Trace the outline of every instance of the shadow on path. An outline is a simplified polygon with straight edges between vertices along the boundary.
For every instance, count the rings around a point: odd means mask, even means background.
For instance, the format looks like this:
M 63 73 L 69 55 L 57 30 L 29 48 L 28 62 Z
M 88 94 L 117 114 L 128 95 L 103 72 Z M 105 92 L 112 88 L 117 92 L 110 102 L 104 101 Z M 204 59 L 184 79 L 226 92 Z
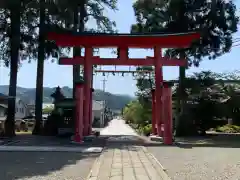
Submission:
M 44 179 L 49 180 L 54 179 L 58 180 L 73 179 L 86 179 L 95 160 L 101 153 L 93 153 L 61 152 L 0 152 L 0 158 L 2 163 L 0 165 L 0 180 L 10 180 L 17 179 L 15 180 L 32 179 Z M 51 146 L 58 147 L 81 147 L 85 148 L 92 147 L 104 147 L 106 142 L 105 138 L 99 138 L 92 141 L 85 142 L 82 144 L 72 144 L 69 138 L 46 137 L 42 136 L 20 135 L 14 138 L 13 138 L 11 143 L 6 146 L 36 146 L 47 147 Z
M 116 144 L 120 143 L 136 145 L 141 145 L 149 147 L 159 147 L 168 146 L 170 145 L 165 145 L 161 142 L 159 142 L 151 141 L 150 138 L 143 136 L 138 135 L 135 130 L 134 130 L 127 124 L 122 120 L 117 120 L 115 119 L 110 122 L 108 127 L 107 127 L 102 130 L 101 131 L 102 137 L 109 137 L 110 141 L 108 141 L 108 143 L 117 145 Z M 207 136 L 203 137 L 195 137 L 175 138 L 174 144 L 169 146 L 181 148 L 185 148 L 188 149 L 196 147 L 209 147 L 230 148 L 240 148 L 240 134 L 221 134 L 215 133 L 213 134 L 208 134 Z
M 0 166 L 0 179 L 3 180 L 21 179 L 27 178 L 31 179 L 30 177 L 34 177 L 33 179 L 41 179 L 40 176 L 47 176 L 44 178 L 49 179 L 56 179 L 60 180 L 65 179 L 85 179 L 88 174 L 93 163 L 95 159 L 100 154 L 89 154 L 73 153 L 39 152 L 1 152 L 0 157 L 2 162 Z
M 43 177 L 48 180 L 55 179 L 61 180 L 68 179 L 85 179 L 89 172 L 94 161 L 100 154 L 90 154 L 63 152 L 0 152 L 0 158 L 2 163 L 0 165 L 0 180 L 25 179 L 40 179 Z M 87 142 L 79 146 L 91 147 L 98 146 L 103 146 L 107 145 L 108 148 L 125 148 L 130 145 L 152 147 L 159 147 L 166 146 L 161 143 L 151 141 L 146 137 L 139 136 L 133 129 L 121 120 L 112 120 L 107 127 L 101 130 L 101 136 L 92 142 Z M 234 138 L 225 136 L 214 136 L 206 138 L 194 138 L 176 139 L 177 143 L 171 146 L 182 148 L 205 147 L 240 148 L 240 136 L 235 136 Z M 11 145 L 17 146 L 15 145 L 23 146 L 27 145 L 32 146 L 77 146 L 70 143 L 68 139 L 61 139 L 53 137 L 39 137 L 26 135 L 22 135 L 15 138 L 17 143 Z M 156 152 L 162 150 L 157 148 Z M 133 147 L 132 151 L 134 151 Z

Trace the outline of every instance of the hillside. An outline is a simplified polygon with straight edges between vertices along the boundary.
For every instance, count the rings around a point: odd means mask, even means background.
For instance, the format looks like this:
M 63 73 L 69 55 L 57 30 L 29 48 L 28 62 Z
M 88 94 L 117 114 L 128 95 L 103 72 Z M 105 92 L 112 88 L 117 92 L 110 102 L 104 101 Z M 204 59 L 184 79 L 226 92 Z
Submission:
M 94 100 L 106 100 L 107 106 L 111 108 L 112 109 L 119 110 L 121 109 L 130 101 L 134 99 L 133 97 L 126 95 L 120 95 L 112 94 L 108 92 L 104 92 L 100 90 L 95 90 L 93 97 Z M 21 98 L 23 100 L 27 103 L 29 104 L 33 104 L 35 101 L 35 88 L 29 88 L 17 87 L 17 97 Z M 44 87 L 43 92 L 43 102 L 46 103 L 51 103 L 52 101 L 52 99 L 50 95 L 55 91 L 55 88 Z M 71 97 L 72 95 L 72 89 L 68 87 L 62 87 L 62 93 L 67 97 Z M 0 85 L 0 93 L 7 94 L 8 94 L 8 86 L 6 85 Z

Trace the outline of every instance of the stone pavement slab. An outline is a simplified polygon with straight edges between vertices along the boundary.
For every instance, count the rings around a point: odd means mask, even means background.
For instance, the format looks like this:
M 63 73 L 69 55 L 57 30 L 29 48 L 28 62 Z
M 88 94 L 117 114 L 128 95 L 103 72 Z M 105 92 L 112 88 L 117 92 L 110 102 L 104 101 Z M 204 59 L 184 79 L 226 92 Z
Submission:
M 118 147 L 114 146 L 107 146 L 103 151 L 99 158 L 95 162 L 89 175 L 87 180 L 169 180 L 169 178 L 158 163 L 154 157 L 152 157 L 150 153 L 142 146 L 131 146 L 123 145 Z

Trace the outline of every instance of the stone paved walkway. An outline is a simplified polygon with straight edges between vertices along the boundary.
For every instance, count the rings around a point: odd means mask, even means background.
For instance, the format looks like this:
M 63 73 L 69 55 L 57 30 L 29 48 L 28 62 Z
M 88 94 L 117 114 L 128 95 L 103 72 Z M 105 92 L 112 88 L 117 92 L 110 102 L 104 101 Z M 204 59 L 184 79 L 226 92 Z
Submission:
M 110 147 L 106 148 L 99 158 L 95 162 L 88 178 L 88 180 L 167 180 L 169 179 L 161 167 L 151 154 L 146 151 L 144 147 L 138 146 L 122 146 L 121 148 L 117 147 Z
M 122 142 L 118 144 L 116 143 L 112 143 L 112 139 L 107 145 L 100 156 L 95 162 L 87 180 L 169 180 L 168 176 L 167 176 L 160 165 L 152 155 L 148 152 L 146 148 L 142 146 L 130 145 L 126 145 L 126 143 Z M 113 120 L 108 127 L 101 132 L 101 135 L 110 135 L 112 134 L 119 137 L 121 140 L 121 136 L 127 136 L 138 136 L 130 126 L 126 124 L 121 120 Z M 117 138 L 114 140 L 117 141 Z
M 113 119 L 115 120 L 110 121 L 107 127 L 106 127 L 100 131 L 101 136 L 102 135 L 119 136 L 123 135 L 124 136 L 138 136 L 138 135 L 127 123 L 126 125 L 124 120 Z

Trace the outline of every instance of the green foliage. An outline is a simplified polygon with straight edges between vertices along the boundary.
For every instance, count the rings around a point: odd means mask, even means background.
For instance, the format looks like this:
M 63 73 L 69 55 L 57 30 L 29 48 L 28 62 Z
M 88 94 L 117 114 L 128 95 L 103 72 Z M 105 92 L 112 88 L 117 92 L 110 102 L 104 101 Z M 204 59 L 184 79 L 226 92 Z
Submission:
M 136 85 L 138 90 L 137 90 L 136 94 L 139 100 L 139 101 L 143 102 L 147 102 L 146 103 L 150 101 L 151 94 L 151 90 L 155 87 L 154 72 L 154 70 L 152 66 L 147 66 L 143 67 L 137 67 L 137 73 L 135 77 L 136 81 L 137 81 Z M 144 73 L 144 71 L 152 71 L 152 73 L 147 73 L 149 74 Z
M 216 127 L 217 123 L 216 119 L 220 120 L 224 118 L 227 124 L 226 119 L 231 118 L 234 124 L 239 124 L 240 111 L 239 90 L 239 86 L 237 82 L 233 83 L 224 82 L 218 79 L 226 79 L 230 80 L 232 78 L 237 81 L 238 74 L 236 72 L 234 73 L 221 73 L 220 74 L 209 72 L 200 72 L 193 75 L 186 79 L 187 102 L 184 109 L 184 113 L 182 118 L 184 123 L 179 123 L 178 126 L 181 127 L 177 135 L 185 135 L 190 133 L 185 129 L 194 130 L 204 134 L 207 129 Z M 197 134 L 193 130 L 190 134 Z
M 138 101 L 133 101 L 127 105 L 126 106 L 123 111 L 123 117 L 125 120 L 127 124 L 129 124 L 140 133 L 146 135 L 146 136 L 150 135 L 152 131 L 151 120 L 151 113 L 149 110 L 149 109 L 144 108 L 142 104 Z
M 217 127 L 216 130 L 216 132 L 231 133 L 240 133 L 240 126 L 235 125 L 231 125 L 227 124 L 227 125 Z
M 162 3 L 149 2 L 137 0 L 133 6 L 137 22 L 136 24 L 132 25 L 131 32 L 173 33 L 194 31 L 201 31 L 202 40 L 193 42 L 191 47 L 186 49 L 167 49 L 165 55 L 172 57 L 186 56 L 190 65 L 198 66 L 203 57 L 209 57 L 209 59 L 213 59 L 225 53 L 230 51 L 233 41 L 232 34 L 236 32 L 239 18 L 236 14 L 236 7 L 232 1 L 209 1 L 205 0 L 199 1 L 192 0 L 188 1 L 182 0 L 175 1 L 167 0 Z M 211 126 L 211 122 L 219 113 L 220 104 L 224 104 L 222 100 L 228 101 L 228 107 L 233 104 L 231 108 L 220 115 L 229 117 L 234 106 L 237 113 L 240 106 L 229 102 L 233 101 L 233 97 L 238 96 L 236 91 L 230 91 L 230 88 L 225 88 L 226 83 L 220 83 L 216 86 L 215 79 L 220 79 L 233 78 L 228 74 L 226 75 L 209 72 L 194 73 L 191 77 L 185 78 L 185 69 L 180 67 L 180 84 L 174 87 L 174 97 L 179 96 L 182 102 L 177 104 L 178 107 L 181 103 L 182 115 L 176 119 L 177 126 L 181 126 L 182 134 L 194 134 L 197 132 L 204 133 L 207 128 Z M 136 93 L 140 104 L 147 109 L 151 109 L 151 88 L 155 86 L 153 82 L 154 74 L 149 78 L 145 76 L 138 75 L 136 79 L 138 91 Z M 148 68 L 150 67 L 139 67 L 138 69 Z M 229 93 L 224 92 L 224 89 L 227 89 Z M 182 103 L 186 101 L 186 104 Z
M 148 2 L 148 3 L 138 0 L 134 4 L 135 15 L 138 23 L 132 26 L 132 32 L 151 32 L 155 33 L 164 32 L 176 32 L 174 33 L 193 31 L 200 31 L 202 36 L 201 41 L 195 42 L 193 44 L 190 48 L 184 50 L 190 64 L 198 65 L 202 58 L 206 56 L 213 59 L 229 51 L 233 43 L 232 34 L 237 32 L 237 25 L 239 21 L 239 18 L 236 14 L 236 7 L 232 1 L 225 1 L 189 0 L 191 1 L 182 0 L 174 1 L 170 0 L 166 0 L 165 3 L 157 3 L 159 4 Z M 178 49 L 167 50 L 167 56 L 178 56 L 182 50 Z
M 50 114 L 53 110 L 53 108 L 49 107 L 47 107 L 42 110 L 43 114 Z
M 144 108 L 142 104 L 139 103 L 139 101 L 133 101 L 127 105 L 124 109 L 123 112 L 123 116 L 126 121 L 128 121 L 128 123 L 137 124 L 140 126 L 144 126 L 148 124 L 150 124 L 149 123 L 151 119 L 151 112 Z
M 26 60 L 30 62 L 33 59 L 37 59 L 38 49 L 39 22 L 40 2 L 42 1 L 32 0 L 26 0 L 21 3 L 20 13 L 21 23 L 21 29 L 20 60 Z M 45 13 L 45 27 L 44 33 L 46 36 L 47 30 L 51 30 L 66 29 L 73 30 L 74 26 L 73 13 L 78 5 L 82 5 L 83 1 L 84 0 L 72 1 L 61 0 L 57 1 L 53 0 L 48 0 L 45 4 L 45 9 L 48 9 Z M 86 28 L 87 31 L 115 32 L 115 28 L 116 26 L 115 22 L 106 17 L 103 12 L 105 8 L 112 10 L 117 10 L 117 0 L 105 0 L 97 1 L 91 0 L 93 1 L 87 1 L 87 4 L 84 5 L 86 10 L 84 17 L 84 21 L 87 22 L 90 18 L 96 21 L 97 29 Z M 0 59 L 4 60 L 6 66 L 9 66 L 10 48 L 10 43 L 9 39 L 11 35 L 10 13 L 10 9 L 1 9 L 0 14 L 0 35 L 1 33 L 0 40 L 1 40 L 0 47 Z M 70 52 L 66 49 L 60 49 L 51 41 L 45 40 L 45 58 L 50 57 L 57 58 L 59 52 L 61 56 L 62 55 Z
M 149 136 L 151 134 L 152 130 L 152 126 L 153 125 L 149 124 L 144 126 L 139 128 L 140 133 L 146 136 Z
M 179 122 L 177 126 L 179 130 L 176 135 L 182 136 L 204 135 L 207 130 L 221 124 L 227 123 L 227 119 L 231 118 L 234 125 L 240 125 L 240 80 L 238 71 L 229 73 L 214 73 L 210 71 L 203 71 L 198 73 L 194 73 L 186 78 L 185 82 L 186 84 L 186 102 L 183 113 L 178 117 Z M 145 132 L 145 126 L 151 124 L 151 94 L 146 93 L 151 89 L 148 83 L 142 83 L 146 77 L 138 75 L 139 78 L 137 82 L 138 89 L 137 96 L 138 100 L 130 103 L 124 108 L 123 115 L 126 121 L 131 124 L 135 124 L 141 133 Z M 173 103 L 175 108 L 175 97 L 178 87 L 176 84 L 173 88 Z M 222 81 L 227 80 L 229 81 Z
M 138 91 L 136 92 L 137 100 L 130 103 L 124 108 L 123 115 L 127 123 L 133 124 L 137 124 L 139 132 L 145 135 L 149 135 L 151 131 L 151 111 L 152 113 L 151 106 L 151 91 L 155 86 L 154 77 L 154 73 L 144 73 L 144 71 L 153 71 L 153 67 L 149 66 L 151 67 L 137 67 L 138 72 L 135 77 L 137 82 L 136 84 Z

